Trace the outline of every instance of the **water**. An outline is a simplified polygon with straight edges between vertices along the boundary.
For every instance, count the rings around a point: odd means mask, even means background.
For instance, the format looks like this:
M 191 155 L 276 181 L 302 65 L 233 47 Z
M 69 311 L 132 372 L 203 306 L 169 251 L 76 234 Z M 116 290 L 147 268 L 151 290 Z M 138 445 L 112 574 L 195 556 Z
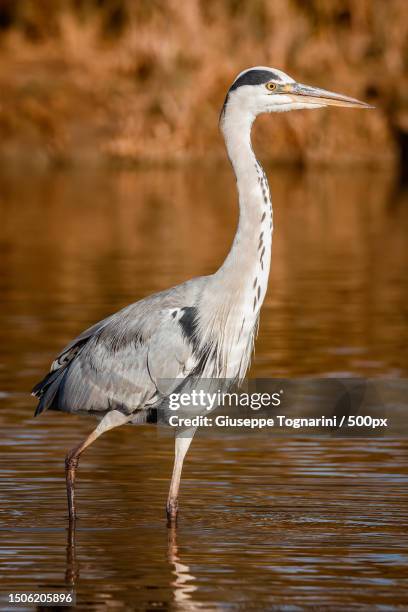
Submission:
M 106 434 L 83 456 L 77 479 L 79 519 L 75 533 L 68 533 L 63 466 L 64 454 L 93 427 L 93 419 L 53 413 L 32 419 L 35 402 L 26 393 L 47 369 L 53 356 L 78 331 L 129 302 L 195 275 L 209 273 L 223 260 L 232 238 L 236 219 L 234 184 L 227 165 L 219 170 L 197 170 L 56 172 L 42 175 L 0 175 L 1 320 L 0 333 L 0 471 L 1 477 L 0 586 L 1 592 L 76 587 L 78 609 L 203 610 L 228 609 L 274 609 L 297 610 L 309 605 L 322 608 L 393 610 L 408 605 L 407 502 L 408 461 L 406 441 L 398 439 L 265 438 L 196 436 L 184 467 L 178 530 L 168 530 L 163 517 L 172 461 L 173 443 L 150 427 L 125 427 Z M 270 288 L 263 311 L 252 377 L 320 375 L 406 377 L 408 372 L 406 323 L 408 296 L 406 235 L 408 227 L 407 197 L 397 191 L 389 174 L 347 171 L 306 173 L 273 170 L 271 174 L 275 228 Z

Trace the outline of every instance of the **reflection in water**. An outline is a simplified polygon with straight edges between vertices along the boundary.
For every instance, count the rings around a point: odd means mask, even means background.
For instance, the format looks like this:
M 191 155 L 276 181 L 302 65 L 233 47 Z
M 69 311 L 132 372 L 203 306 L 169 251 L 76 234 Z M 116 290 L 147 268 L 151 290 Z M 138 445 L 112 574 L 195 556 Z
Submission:
M 191 598 L 193 593 L 199 588 L 190 582 L 197 579 L 191 574 L 189 566 L 182 563 L 180 557 L 177 544 L 177 529 L 174 524 L 168 528 L 167 540 L 168 544 L 168 552 L 167 556 L 174 579 L 170 581 L 170 586 L 173 590 L 174 600 L 178 610 L 195 610 L 194 603 Z M 80 577 L 76 548 L 76 522 L 69 521 L 67 530 L 66 561 L 65 583 L 67 590 L 76 592 Z
M 237 213 L 233 180 L 227 165 L 219 170 L 69 173 L 0 177 L 0 427 L 1 520 L 0 581 L 2 590 L 62 588 L 75 584 L 79 609 L 214 609 L 226 606 L 256 609 L 311 606 L 329 609 L 382 606 L 387 610 L 406 605 L 406 540 L 408 467 L 406 441 L 394 439 L 282 439 L 196 436 L 186 462 L 181 492 L 181 513 L 177 534 L 167 531 L 163 507 L 172 467 L 173 442 L 149 427 L 124 427 L 106 434 L 82 457 L 77 491 L 80 516 L 75 532 L 67 532 L 64 456 L 93 426 L 95 421 L 51 412 L 33 420 L 34 402 L 27 392 L 47 369 L 54 354 L 79 331 L 127 303 L 192 276 L 212 272 L 224 258 L 234 233 Z M 266 299 L 251 376 L 257 377 L 341 374 L 404 377 L 408 371 L 406 325 L 408 208 L 404 194 L 395 194 L 391 177 L 380 173 L 322 172 L 317 175 L 275 171 L 271 172 L 275 227 L 270 288 Z
M 174 589 L 174 599 L 178 609 L 185 609 L 192 610 L 194 607 L 191 600 L 193 592 L 197 590 L 197 586 L 189 583 L 197 579 L 190 573 L 190 567 L 182 563 L 180 559 L 177 544 L 177 528 L 173 525 L 169 527 L 168 538 L 168 559 L 173 565 L 174 569 L 173 571 L 175 578 L 171 583 L 171 585 Z

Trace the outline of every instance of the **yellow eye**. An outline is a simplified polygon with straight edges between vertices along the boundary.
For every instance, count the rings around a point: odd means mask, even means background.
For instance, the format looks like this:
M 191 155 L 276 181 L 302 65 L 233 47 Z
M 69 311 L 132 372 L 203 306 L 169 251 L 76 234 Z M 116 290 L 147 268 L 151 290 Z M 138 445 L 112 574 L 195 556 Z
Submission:
M 271 82 L 267 82 L 269 83 L 266 83 L 266 88 L 270 91 L 274 91 L 276 88 L 277 87 L 275 83 Z

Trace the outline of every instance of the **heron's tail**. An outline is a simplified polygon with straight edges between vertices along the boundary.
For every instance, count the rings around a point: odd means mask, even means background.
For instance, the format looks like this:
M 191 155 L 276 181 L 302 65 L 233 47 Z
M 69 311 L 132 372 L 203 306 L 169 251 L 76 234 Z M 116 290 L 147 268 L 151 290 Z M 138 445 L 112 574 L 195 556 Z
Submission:
M 35 417 L 47 409 L 52 407 L 53 403 L 66 372 L 66 368 L 63 367 L 50 372 L 33 388 L 31 393 L 40 400 L 34 414 Z

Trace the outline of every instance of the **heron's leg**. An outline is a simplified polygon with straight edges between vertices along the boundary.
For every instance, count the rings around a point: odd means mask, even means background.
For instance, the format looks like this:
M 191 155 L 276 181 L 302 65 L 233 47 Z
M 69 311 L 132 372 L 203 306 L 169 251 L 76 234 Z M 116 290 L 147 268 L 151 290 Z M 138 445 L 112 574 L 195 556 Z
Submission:
M 173 470 L 169 493 L 168 496 L 166 510 L 169 524 L 174 523 L 176 520 L 178 509 L 178 494 L 183 463 L 186 454 L 192 441 L 196 428 L 194 428 L 175 435 L 175 457 Z
M 105 415 L 93 432 L 78 445 L 71 450 L 67 455 L 65 460 L 66 478 L 69 517 L 70 521 L 75 520 L 76 511 L 75 510 L 75 493 L 74 488 L 76 469 L 78 465 L 80 456 L 84 450 L 94 442 L 102 433 L 119 426 L 129 421 L 129 417 L 118 411 L 113 410 Z

